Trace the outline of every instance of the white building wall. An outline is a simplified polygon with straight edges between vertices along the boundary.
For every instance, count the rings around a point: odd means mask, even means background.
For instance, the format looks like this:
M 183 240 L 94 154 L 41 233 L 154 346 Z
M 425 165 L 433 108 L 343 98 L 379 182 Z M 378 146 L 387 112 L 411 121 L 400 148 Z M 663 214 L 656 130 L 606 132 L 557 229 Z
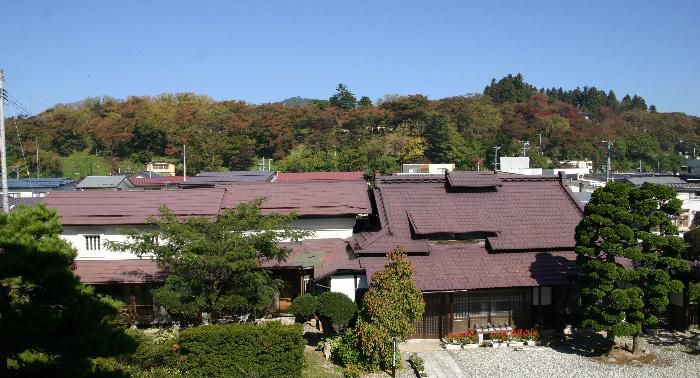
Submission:
M 127 241 L 127 238 L 121 231 L 126 228 L 146 229 L 146 226 L 115 226 L 111 225 L 97 226 L 72 226 L 68 225 L 63 227 L 63 231 L 62 238 L 72 244 L 78 253 L 77 259 L 82 260 L 113 260 L 136 259 L 139 257 L 132 253 L 110 251 L 105 245 L 106 240 L 120 242 Z M 100 250 L 88 250 L 85 236 L 100 236 Z
M 144 225 L 132 226 L 97 225 L 91 226 L 74 226 L 66 225 L 63 229 L 62 238 L 68 241 L 78 252 L 77 259 L 86 260 L 118 260 L 139 258 L 134 254 L 130 253 L 109 251 L 105 245 L 105 241 L 111 241 L 122 242 L 128 240 L 122 231 L 126 229 L 138 229 L 145 230 L 148 226 Z M 343 239 L 351 237 L 355 221 L 355 216 L 350 217 L 316 218 L 298 219 L 291 223 L 293 227 L 312 231 L 315 233 L 305 239 L 318 239 L 339 238 Z M 100 250 L 88 250 L 85 236 L 99 236 L 101 246 Z
M 331 218 L 312 218 L 298 219 L 292 222 L 292 226 L 295 228 L 313 231 L 314 235 L 307 238 L 308 239 L 320 239 L 339 238 L 343 239 L 351 237 L 353 233 L 353 229 L 356 221 L 355 217 L 335 217 Z
M 339 275 L 331 277 L 330 284 L 330 292 L 339 292 L 347 295 L 351 300 L 355 301 L 355 294 L 357 289 L 364 289 L 368 288 L 368 284 L 366 276 L 358 274 L 359 275 Z

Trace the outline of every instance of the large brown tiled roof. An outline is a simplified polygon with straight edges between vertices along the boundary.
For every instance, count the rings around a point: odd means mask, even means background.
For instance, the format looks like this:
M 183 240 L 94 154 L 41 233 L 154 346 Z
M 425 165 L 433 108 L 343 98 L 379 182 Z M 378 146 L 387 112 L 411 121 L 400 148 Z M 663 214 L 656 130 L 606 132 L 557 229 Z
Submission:
M 345 181 L 364 180 L 365 173 L 357 170 L 352 172 L 301 172 L 297 173 L 283 172 L 278 173 L 277 178 L 277 182 L 287 182 L 310 181 Z
M 575 245 L 575 228 L 582 218 L 582 209 L 576 199 L 557 177 L 519 177 L 509 176 L 501 177 L 491 174 L 497 177 L 500 183 L 483 191 L 453 192 L 446 179 L 439 180 L 432 176 L 421 179 L 417 178 L 398 180 L 394 177 L 377 179 L 375 197 L 382 229 L 377 233 L 357 235 L 354 240 L 354 248 L 357 253 L 382 253 L 398 244 L 404 245 L 409 252 L 431 252 L 425 241 L 440 234 L 483 234 L 487 239 L 489 248 L 496 251 L 531 250 L 571 250 Z M 462 175 L 459 185 L 477 188 L 468 183 L 468 175 Z M 478 176 L 477 185 L 486 181 Z
M 81 282 L 89 284 L 132 283 L 163 282 L 165 276 L 163 272 L 159 270 L 155 260 L 149 259 L 130 259 L 126 260 L 76 260 L 74 263 L 74 273 L 79 277 Z
M 264 214 L 277 213 L 295 213 L 301 216 L 331 216 L 367 214 L 372 212 L 368 194 L 367 184 L 363 181 L 340 181 L 334 182 L 318 181 L 316 182 L 283 182 L 259 184 L 245 184 L 233 186 L 227 186 L 227 191 L 223 203 L 223 208 L 232 208 L 243 202 L 251 201 L 261 197 L 265 199 L 261 207 Z
M 149 218 L 158 214 L 159 208 L 163 205 L 168 206 L 177 216 L 215 216 L 219 214 L 225 189 L 193 189 L 191 190 L 156 191 L 91 191 L 73 192 L 55 191 L 51 192 L 44 198 L 44 202 L 49 208 L 57 211 L 64 225 L 102 225 L 107 224 L 122 225 L 145 224 Z
M 421 291 L 445 291 L 513 287 L 559 286 L 568 284 L 568 279 L 579 271 L 575 252 L 527 252 L 494 254 L 487 251 L 482 244 L 458 245 L 434 245 L 430 255 L 410 255 L 409 259 L 415 267 L 414 281 Z M 376 272 L 384 269 L 387 261 L 386 257 L 377 257 L 359 256 L 359 262 L 369 278 Z
M 355 234 L 349 243 L 369 276 L 384 267 L 386 252 L 400 245 L 406 249 L 417 270 L 415 278 L 418 286 L 425 291 L 564 284 L 568 274 L 575 272 L 575 228 L 582 218 L 583 207 L 557 176 L 523 176 L 453 172 L 448 175 L 403 176 L 377 177 L 374 191 L 380 227 L 380 231 Z

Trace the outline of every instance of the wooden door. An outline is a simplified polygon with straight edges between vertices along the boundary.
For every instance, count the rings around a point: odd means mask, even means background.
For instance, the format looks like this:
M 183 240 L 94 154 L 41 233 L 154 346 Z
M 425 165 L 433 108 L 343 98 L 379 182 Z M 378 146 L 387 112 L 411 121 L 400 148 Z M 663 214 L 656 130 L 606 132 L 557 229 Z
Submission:
M 445 325 L 446 327 L 445 295 L 441 293 L 439 294 L 424 294 L 425 306 L 425 311 L 422 320 L 418 322 L 415 338 L 421 338 L 432 339 L 441 337 L 446 333 Z

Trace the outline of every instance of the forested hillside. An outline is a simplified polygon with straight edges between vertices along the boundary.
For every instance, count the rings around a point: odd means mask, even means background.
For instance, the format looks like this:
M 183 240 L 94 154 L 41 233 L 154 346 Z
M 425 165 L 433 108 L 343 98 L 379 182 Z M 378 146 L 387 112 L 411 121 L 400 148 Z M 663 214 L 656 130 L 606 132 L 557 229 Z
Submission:
M 432 100 L 423 95 L 387 96 L 373 103 L 368 97 L 357 97 L 342 83 L 327 100 L 289 99 L 285 102 L 257 105 L 236 101 L 215 101 L 208 97 L 186 93 L 161 95 L 157 97 L 130 97 L 125 100 L 90 98 L 76 104 L 58 105 L 36 116 L 11 118 L 7 121 L 10 169 L 18 168 L 25 177 L 27 168 L 34 175 L 36 141 L 40 147 L 40 165 L 42 176 L 74 176 L 88 174 L 86 159 L 93 159 L 89 166 L 93 173 L 136 169 L 153 158 L 181 162 L 183 144 L 187 145 L 188 171 L 252 169 L 260 157 L 274 158 L 273 168 L 286 171 L 353 170 L 388 173 L 398 171 L 402 162 L 454 162 L 462 169 L 476 169 L 477 165 L 492 167 L 494 146 L 501 146 L 500 156 L 521 155 L 523 141 L 530 141 L 529 155 L 535 167 L 553 167 L 559 159 L 593 159 L 598 168 L 603 162 L 606 151 L 600 140 L 615 140 L 613 154 L 615 170 L 635 170 L 641 160 L 645 170 L 678 170 L 685 160 L 680 154 L 693 155 L 694 147 L 700 147 L 700 118 L 678 113 L 661 113 L 639 96 L 625 96 L 619 101 L 613 92 L 589 87 L 566 90 L 559 88 L 539 89 L 528 84 L 521 75 L 509 76 L 488 84 L 483 93 Z M 24 164 L 16 129 L 21 137 L 28 167 Z

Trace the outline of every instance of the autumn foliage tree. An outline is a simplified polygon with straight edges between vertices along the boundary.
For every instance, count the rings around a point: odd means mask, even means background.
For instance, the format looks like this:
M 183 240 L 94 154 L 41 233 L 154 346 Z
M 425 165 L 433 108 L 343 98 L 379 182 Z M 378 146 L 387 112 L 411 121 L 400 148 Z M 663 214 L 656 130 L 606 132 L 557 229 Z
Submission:
M 686 248 L 683 239 L 677 236 L 677 230 L 672 221 L 673 216 L 678 215 L 681 203 L 674 190 L 668 187 L 646 183 L 640 188 L 634 188 L 622 183 L 610 182 L 603 188 L 596 190 L 585 209 L 584 217 L 576 229 L 576 250 L 583 271 L 578 278 L 578 284 L 581 290 L 583 326 L 599 331 L 606 331 L 611 343 L 616 336 L 634 335 L 634 352 L 638 352 L 638 336 L 644 327 L 657 325 L 661 316 L 669 304 L 669 294 L 680 292 L 684 286 L 677 278 L 677 273 L 688 270 L 688 263 L 682 258 Z
M 396 337 L 400 343 L 416 332 L 416 322 L 422 318 L 424 311 L 424 302 L 422 293 L 415 285 L 413 278 L 415 270 L 402 247 L 398 247 L 387 254 L 388 262 L 384 270 L 376 273 L 372 277 L 370 287 L 363 300 L 363 307 L 356 326 L 356 332 L 362 353 L 371 367 L 391 368 L 392 360 L 392 338 Z

